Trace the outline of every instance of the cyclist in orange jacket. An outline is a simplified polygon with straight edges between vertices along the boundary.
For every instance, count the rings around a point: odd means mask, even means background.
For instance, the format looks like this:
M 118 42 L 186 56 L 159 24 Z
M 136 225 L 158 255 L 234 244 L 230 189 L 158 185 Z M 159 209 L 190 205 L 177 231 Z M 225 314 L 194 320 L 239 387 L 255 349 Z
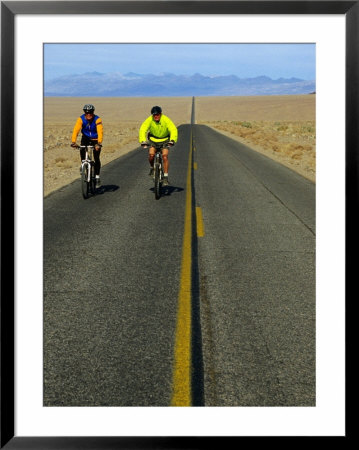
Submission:
M 100 156 L 103 138 L 103 126 L 101 118 L 94 114 L 95 108 L 92 104 L 86 104 L 83 108 L 84 114 L 80 116 L 77 120 L 73 130 L 71 147 L 76 147 L 76 143 L 77 137 L 80 131 L 82 132 L 81 145 L 93 145 L 95 150 L 94 153 L 95 170 L 96 180 L 96 185 L 98 188 L 101 184 L 100 179 L 100 171 L 101 167 Z M 85 149 L 80 149 L 81 160 L 85 159 Z

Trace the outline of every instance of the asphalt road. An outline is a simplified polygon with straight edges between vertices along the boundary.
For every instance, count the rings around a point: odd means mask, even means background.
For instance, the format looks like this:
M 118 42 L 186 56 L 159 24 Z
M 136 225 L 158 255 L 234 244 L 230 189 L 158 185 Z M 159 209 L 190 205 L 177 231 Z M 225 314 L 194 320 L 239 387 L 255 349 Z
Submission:
M 79 179 L 44 199 L 44 406 L 170 406 L 174 385 L 173 378 L 178 331 L 181 327 L 179 300 L 184 262 L 184 231 L 189 215 L 191 220 L 190 277 L 191 316 L 190 325 L 190 396 L 192 405 L 221 406 L 315 406 L 315 185 L 291 171 L 234 141 L 200 125 L 179 126 L 179 141 L 170 154 L 170 188 L 159 200 L 155 200 L 146 151 L 139 148 L 102 168 L 102 188 L 96 196 L 83 201 Z
M 195 174 L 195 203 L 202 211 L 205 235 L 198 240 L 201 318 L 204 364 L 205 404 L 225 406 L 302 406 L 315 405 L 315 185 L 284 167 L 205 127 L 195 126 L 195 158 L 198 164 Z

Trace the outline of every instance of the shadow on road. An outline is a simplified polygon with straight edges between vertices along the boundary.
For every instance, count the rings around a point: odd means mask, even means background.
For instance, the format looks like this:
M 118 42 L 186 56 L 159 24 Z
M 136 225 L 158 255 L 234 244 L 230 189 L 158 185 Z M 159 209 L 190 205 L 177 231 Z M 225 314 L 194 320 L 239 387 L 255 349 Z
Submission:
M 119 186 L 117 185 L 103 185 L 96 189 L 96 195 L 102 195 L 109 192 L 113 192 L 119 189 Z
M 180 192 L 184 190 L 183 188 L 174 186 L 166 186 L 161 188 L 161 195 L 164 196 L 168 195 L 168 196 L 175 192 Z M 151 193 L 152 192 L 154 192 L 154 187 L 150 188 Z

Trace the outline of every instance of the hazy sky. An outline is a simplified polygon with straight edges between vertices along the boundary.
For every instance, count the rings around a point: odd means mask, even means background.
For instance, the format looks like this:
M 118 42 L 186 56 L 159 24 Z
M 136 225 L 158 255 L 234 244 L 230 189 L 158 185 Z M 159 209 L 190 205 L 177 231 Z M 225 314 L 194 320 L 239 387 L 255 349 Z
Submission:
M 131 72 L 142 74 L 168 72 L 180 75 L 191 75 L 197 72 L 207 76 L 224 75 L 235 75 L 241 78 L 265 75 L 275 79 L 282 77 L 286 78 L 295 77 L 307 80 L 315 80 L 315 44 L 44 44 L 44 71 L 45 81 L 64 75 L 79 74 L 95 71 L 103 73 L 118 72 L 124 74 Z

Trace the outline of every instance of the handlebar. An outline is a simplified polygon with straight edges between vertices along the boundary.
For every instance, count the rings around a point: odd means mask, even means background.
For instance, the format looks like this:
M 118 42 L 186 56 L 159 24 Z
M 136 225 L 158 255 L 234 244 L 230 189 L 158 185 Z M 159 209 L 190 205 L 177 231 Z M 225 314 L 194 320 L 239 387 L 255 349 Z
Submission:
M 85 148 L 92 147 L 90 148 L 95 148 L 96 143 L 95 145 L 82 145 L 80 146 L 76 144 L 74 145 L 70 145 L 71 147 L 76 149 Z M 99 144 L 96 144 L 101 146 L 99 147 L 103 147 Z
M 162 149 L 165 145 L 168 146 L 172 147 L 174 146 L 174 142 L 172 141 L 156 142 L 150 141 L 146 141 L 145 143 L 141 143 L 141 147 L 145 148 L 152 147 L 158 148 Z

